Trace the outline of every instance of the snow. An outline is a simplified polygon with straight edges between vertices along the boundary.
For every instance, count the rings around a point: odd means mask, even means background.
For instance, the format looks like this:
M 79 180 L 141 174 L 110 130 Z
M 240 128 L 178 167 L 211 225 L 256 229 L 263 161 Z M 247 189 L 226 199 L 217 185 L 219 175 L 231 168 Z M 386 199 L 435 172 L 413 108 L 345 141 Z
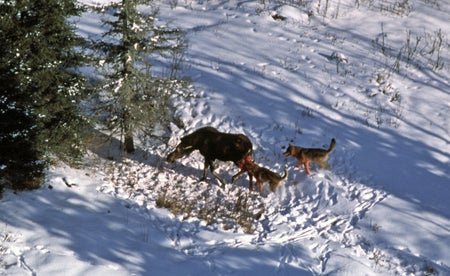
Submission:
M 160 22 L 168 22 L 187 31 L 189 44 L 183 73 L 193 80 L 198 95 L 187 99 L 176 98 L 177 115 L 186 127 L 182 130 L 172 124 L 168 145 L 153 140 L 133 155 L 122 154 L 104 144 L 91 147 L 84 166 L 77 169 L 60 164 L 50 168 L 43 188 L 36 191 L 15 193 L 7 191 L 0 201 L 0 275 L 288 275 L 450 275 L 450 175 L 450 143 L 449 24 L 450 4 L 433 1 L 414 1 L 413 6 L 391 12 L 378 6 L 399 1 L 370 1 L 355 8 L 355 1 L 329 1 L 328 10 L 316 8 L 319 1 L 307 1 L 316 15 L 310 16 L 308 9 L 284 5 L 264 5 L 259 1 L 195 1 L 160 3 Z M 185 134 L 208 124 L 222 131 L 247 134 L 254 146 L 254 158 L 257 163 L 279 173 L 287 166 L 290 177 L 273 193 L 248 193 L 248 178 L 243 177 L 223 188 L 209 173 L 207 182 L 198 182 L 204 164 L 198 151 L 170 165 L 163 160 Z M 202 211 L 218 201 L 224 207 L 233 206 L 238 198 L 246 195 L 253 215 L 264 210 L 253 226 L 253 232 L 227 218 L 209 222 L 186 213 L 174 214 L 156 204 L 162 193 L 175 194 Z M 396 57 L 406 41 L 406 30 L 412 30 L 415 35 L 433 34 L 440 28 L 446 39 L 440 54 L 445 67 L 435 72 L 430 64 L 435 56 L 417 55 L 411 63 L 401 60 L 395 72 Z M 338 144 L 330 157 L 331 171 L 320 171 L 313 166 L 311 176 L 296 168 L 297 160 L 281 155 L 288 143 L 309 147 L 327 147 L 334 136 Z M 77 21 L 78 31 L 85 37 L 98 37 L 103 27 L 95 14 L 86 13 Z M 220 162 L 218 172 L 226 180 L 239 170 L 230 163 Z M 383 35 L 385 40 L 385 54 L 380 50 Z M 273 14 L 282 15 L 286 20 L 274 20 Z M 107 160 L 110 155 L 123 158 L 118 161 Z M 159 126 L 153 133 L 167 135 Z M 85 2 L 94 5 L 103 1 Z

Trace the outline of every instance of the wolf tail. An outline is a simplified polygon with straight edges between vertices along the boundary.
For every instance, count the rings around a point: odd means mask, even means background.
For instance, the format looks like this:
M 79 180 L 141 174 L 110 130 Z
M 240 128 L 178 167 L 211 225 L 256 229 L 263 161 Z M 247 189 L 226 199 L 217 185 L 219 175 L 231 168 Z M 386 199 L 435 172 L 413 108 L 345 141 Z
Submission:
M 288 171 L 286 166 L 284 169 L 284 174 L 281 179 L 282 180 L 286 179 L 288 176 Z
M 335 138 L 332 138 L 331 141 L 329 148 L 327 151 L 329 153 L 333 151 L 335 147 L 336 143 L 336 142 Z

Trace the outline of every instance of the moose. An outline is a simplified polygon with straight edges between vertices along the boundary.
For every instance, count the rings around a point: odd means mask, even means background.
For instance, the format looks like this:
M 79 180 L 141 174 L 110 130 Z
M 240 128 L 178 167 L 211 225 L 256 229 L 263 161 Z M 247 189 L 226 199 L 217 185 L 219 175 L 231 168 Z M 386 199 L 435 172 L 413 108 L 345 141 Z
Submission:
M 241 169 L 240 174 L 242 174 L 245 169 L 242 164 L 242 160 L 245 160 L 247 156 L 251 156 L 253 150 L 251 141 L 244 134 L 232 134 L 220 132 L 213 127 L 203 127 L 181 138 L 181 142 L 177 146 L 167 157 L 168 162 L 172 163 L 176 160 L 192 153 L 193 151 L 198 150 L 205 158 L 204 162 L 203 177 L 199 180 L 205 182 L 208 168 L 209 168 L 214 177 L 220 181 L 223 187 L 225 185 L 225 181 L 214 171 L 215 169 L 214 161 L 217 159 L 223 161 L 232 161 Z

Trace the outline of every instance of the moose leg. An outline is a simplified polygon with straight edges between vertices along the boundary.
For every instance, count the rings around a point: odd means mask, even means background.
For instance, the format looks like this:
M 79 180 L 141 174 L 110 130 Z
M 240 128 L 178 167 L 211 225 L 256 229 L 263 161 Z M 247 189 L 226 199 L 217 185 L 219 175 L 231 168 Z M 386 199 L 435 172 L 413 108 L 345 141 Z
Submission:
M 232 176 L 232 183 L 239 177 L 244 173 L 247 171 L 245 169 L 241 169 L 239 172 Z
M 244 173 L 247 171 L 245 169 L 241 169 L 239 172 L 234 175 L 233 175 L 232 179 L 232 183 L 239 177 Z M 253 190 L 253 186 L 252 179 L 253 177 L 251 173 L 249 172 L 248 171 L 249 181 L 249 190 L 251 191 Z
M 211 164 L 210 160 L 206 159 L 205 158 L 203 173 L 202 179 L 201 177 L 200 181 L 206 181 L 207 172 L 209 167 L 210 167 L 210 162 Z
M 205 161 L 205 168 L 207 168 L 206 166 L 206 162 L 209 162 L 208 163 L 208 164 L 210 168 L 210 170 L 214 177 L 216 177 L 222 185 L 222 188 L 224 188 L 226 183 L 215 171 L 215 166 L 213 162 L 213 160 L 209 160 L 209 159 L 207 160 L 209 161 Z M 206 169 L 205 170 L 205 176 L 206 174 Z

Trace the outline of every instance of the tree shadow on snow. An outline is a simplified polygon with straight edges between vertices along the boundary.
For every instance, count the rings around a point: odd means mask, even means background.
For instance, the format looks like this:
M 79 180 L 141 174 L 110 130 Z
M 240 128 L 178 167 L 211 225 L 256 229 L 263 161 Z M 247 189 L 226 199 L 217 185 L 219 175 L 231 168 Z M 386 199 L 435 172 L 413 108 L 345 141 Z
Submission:
M 405 135 L 393 126 L 385 125 L 377 126 L 371 125 L 365 121 L 361 114 L 353 113 L 350 108 L 335 108 L 330 101 L 335 92 L 329 85 L 329 79 L 325 78 L 322 69 L 324 65 L 335 69 L 335 64 L 325 58 L 323 53 L 331 53 L 328 44 L 320 44 L 315 51 L 310 59 L 317 63 L 317 74 L 303 75 L 301 70 L 288 73 L 298 76 L 298 84 L 273 77 L 265 73 L 239 66 L 235 60 L 213 58 L 214 53 L 203 52 L 191 59 L 205 61 L 192 64 L 193 75 L 202 76 L 195 81 L 202 87 L 221 88 L 220 92 L 214 92 L 210 99 L 219 101 L 224 110 L 229 110 L 230 121 L 243 122 L 235 125 L 244 131 L 256 146 L 255 155 L 257 161 L 269 167 L 279 164 L 285 164 L 291 168 L 297 164 L 297 160 L 285 159 L 281 154 L 282 146 L 291 143 L 307 147 L 321 147 L 329 142 L 330 137 L 337 137 L 337 147 L 330 157 L 331 164 L 342 160 L 352 167 L 340 168 L 340 173 L 351 181 L 361 182 L 365 185 L 380 189 L 411 202 L 417 202 L 432 209 L 438 209 L 440 214 L 450 217 L 447 202 L 448 193 L 440 192 L 450 184 L 450 177 L 447 172 L 450 153 L 446 147 L 434 147 L 423 141 Z M 450 142 L 448 138 L 438 133 L 434 133 L 428 128 L 402 116 L 395 117 L 402 126 L 422 133 L 423 137 L 430 137 L 447 146 Z M 366 110 L 369 115 L 374 116 L 380 112 L 380 107 L 364 99 L 345 94 L 346 102 L 353 104 L 360 110 Z M 366 65 L 371 63 L 375 66 L 383 66 L 374 54 L 373 60 L 369 57 L 350 56 L 350 65 L 354 60 L 365 59 Z M 371 37 L 358 37 L 363 47 L 373 47 Z M 439 87 L 449 87 L 439 77 L 430 75 L 438 83 Z M 212 71 L 207 60 L 216 60 L 218 70 Z M 242 53 L 243 58 L 253 53 L 251 48 Z M 333 116 L 323 116 L 324 110 Z M 194 116 L 193 122 L 202 121 Z M 275 60 L 266 66 L 279 63 Z M 346 76 L 336 75 L 337 80 Z M 308 89 L 309 93 L 302 93 L 303 89 Z M 317 146 L 317 140 L 324 143 Z M 343 31 L 336 29 L 336 34 Z M 393 113 L 385 115 L 393 117 Z M 304 83 L 310 85 L 305 88 Z
M 152 150 L 145 150 L 137 145 L 135 152 L 130 154 L 125 153 L 121 147 L 121 141 L 114 137 L 107 135 L 100 131 L 94 130 L 88 145 L 88 149 L 102 159 L 118 162 L 129 159 L 154 168 L 155 173 L 163 172 L 167 172 L 173 176 L 176 180 L 190 179 L 186 182 L 199 182 L 203 174 L 204 158 L 200 153 L 192 153 L 193 156 L 192 161 L 186 163 L 187 156 L 175 161 L 174 163 L 169 163 L 165 160 L 168 154 L 173 149 L 169 147 L 162 147 L 165 149 L 158 154 Z M 216 160 L 216 171 L 222 179 L 224 179 L 227 183 L 231 183 L 231 177 L 240 170 L 230 162 L 223 162 Z M 206 182 L 215 185 L 222 185 L 211 173 L 208 168 Z M 160 140 L 156 146 L 160 146 L 165 143 Z M 236 185 L 239 185 L 240 180 L 238 180 Z M 244 179 L 243 175 L 240 179 Z
M 2 203 L 3 214 L 0 218 L 4 225 L 20 229 L 24 232 L 36 232 L 32 239 L 38 246 L 26 249 L 27 253 L 20 257 L 21 261 L 27 264 L 26 268 L 31 268 L 37 274 L 43 271 L 54 271 L 56 261 L 58 273 L 85 274 L 112 271 L 118 274 L 141 275 L 155 275 L 161 273 L 168 275 L 200 275 L 223 274 L 246 275 L 280 271 L 284 271 L 301 275 L 310 275 L 310 272 L 286 265 L 281 268 L 273 265 L 273 260 L 278 258 L 279 251 L 268 249 L 264 251 L 246 246 L 227 246 L 222 239 L 215 242 L 208 237 L 209 230 L 198 221 L 175 221 L 169 216 L 151 209 L 146 212 L 133 210 L 140 207 L 125 199 L 116 198 L 102 193 L 97 194 L 94 201 L 86 202 L 86 197 L 80 195 L 87 184 L 94 184 L 89 176 L 77 176 L 77 179 L 85 185 L 78 183 L 70 188 L 65 186 L 61 178 L 67 175 L 54 173 L 49 177 L 48 182 L 53 188 L 21 193 L 21 200 L 8 200 Z M 40 251 L 45 252 L 45 260 L 41 258 L 33 259 L 33 252 Z M 191 245 L 185 243 L 194 238 L 196 242 Z M 17 216 L 15 210 L 27 210 L 21 212 L 21 216 Z M 246 258 L 256 254 L 261 255 L 257 258 Z M 22 240 L 20 244 L 16 244 L 17 248 L 26 241 Z M 198 235 L 200 231 L 205 231 L 205 235 Z M 17 196 L 11 193 L 11 197 Z

